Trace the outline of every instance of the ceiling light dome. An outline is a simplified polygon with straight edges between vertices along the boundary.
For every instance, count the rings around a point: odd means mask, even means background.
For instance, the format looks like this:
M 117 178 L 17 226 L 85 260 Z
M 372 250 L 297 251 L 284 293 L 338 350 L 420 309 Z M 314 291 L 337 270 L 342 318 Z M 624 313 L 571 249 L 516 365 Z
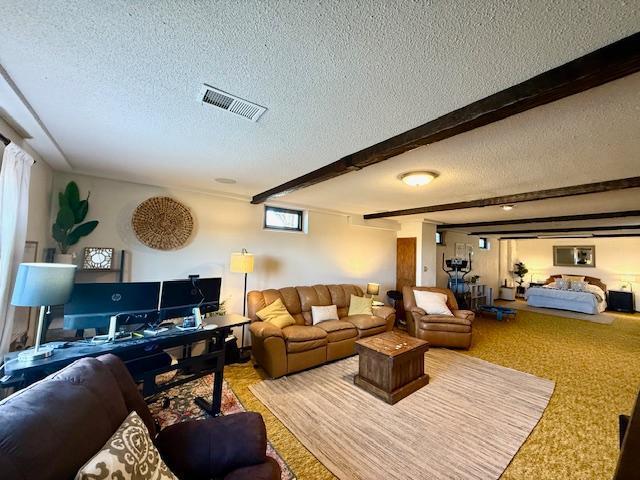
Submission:
M 416 187 L 425 185 L 430 183 L 437 177 L 437 173 L 426 171 L 411 171 L 413 172 L 408 172 L 401 175 L 400 178 L 405 184 Z
M 501 208 L 506 211 L 508 211 L 512 210 L 515 206 L 516 205 L 509 204 L 507 205 L 502 205 Z

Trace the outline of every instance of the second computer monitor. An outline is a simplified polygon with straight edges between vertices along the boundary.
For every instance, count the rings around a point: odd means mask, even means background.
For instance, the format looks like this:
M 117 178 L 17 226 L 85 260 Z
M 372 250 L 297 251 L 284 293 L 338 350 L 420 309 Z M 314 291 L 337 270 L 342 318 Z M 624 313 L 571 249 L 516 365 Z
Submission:
M 202 313 L 215 311 L 219 308 L 221 284 L 221 278 L 218 277 L 214 278 L 198 278 L 183 280 L 165 281 L 162 285 L 162 289 L 160 305 L 162 319 L 168 319 L 182 317 L 191 315 L 194 307 L 200 306 Z

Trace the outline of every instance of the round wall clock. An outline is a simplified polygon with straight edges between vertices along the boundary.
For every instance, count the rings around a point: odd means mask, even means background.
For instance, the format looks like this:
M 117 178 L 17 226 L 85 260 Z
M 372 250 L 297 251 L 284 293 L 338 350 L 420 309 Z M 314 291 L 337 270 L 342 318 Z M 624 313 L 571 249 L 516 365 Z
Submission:
M 136 236 L 140 242 L 149 247 L 160 250 L 171 250 L 180 248 L 186 244 L 192 234 L 194 225 L 193 218 L 188 208 L 170 197 L 153 197 L 139 204 L 132 215 L 132 226 Z

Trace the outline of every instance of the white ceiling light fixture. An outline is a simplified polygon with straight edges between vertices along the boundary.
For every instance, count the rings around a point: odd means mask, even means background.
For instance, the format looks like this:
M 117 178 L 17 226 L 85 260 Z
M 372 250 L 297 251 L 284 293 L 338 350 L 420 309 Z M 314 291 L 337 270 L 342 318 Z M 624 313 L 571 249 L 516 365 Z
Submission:
M 217 107 L 249 120 L 253 122 L 257 122 L 261 115 L 266 112 L 267 108 L 248 101 L 206 84 L 203 84 L 199 94 L 198 100 L 202 103 Z
M 506 205 L 502 205 L 501 208 L 505 211 L 509 211 L 516 207 L 514 206 L 516 205 L 510 204 Z
M 402 174 L 398 177 L 407 185 L 417 187 L 426 185 L 430 183 L 438 176 L 436 173 L 427 171 L 413 171 Z

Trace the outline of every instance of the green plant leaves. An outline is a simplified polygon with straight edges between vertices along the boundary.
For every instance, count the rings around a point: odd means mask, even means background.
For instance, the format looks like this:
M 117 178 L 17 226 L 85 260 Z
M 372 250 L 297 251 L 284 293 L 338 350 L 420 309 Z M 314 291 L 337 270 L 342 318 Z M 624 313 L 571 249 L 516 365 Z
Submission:
M 73 180 L 67 184 L 65 191 L 65 196 L 68 202 L 69 207 L 74 211 L 77 209 L 80 202 L 79 191 L 77 184 Z
M 69 207 L 69 204 L 67 198 L 63 192 L 59 192 L 58 195 L 59 204 L 59 208 L 62 208 Z
M 96 228 L 99 223 L 98 221 L 89 221 L 77 227 L 67 235 L 67 245 L 73 245 L 77 244 L 80 238 L 89 235 Z
M 70 207 L 64 207 L 59 210 L 56 220 L 56 225 L 62 230 L 66 231 L 73 227 L 75 223 L 75 216 Z
M 54 223 L 52 227 L 52 235 L 55 241 L 59 243 L 64 243 L 66 239 L 66 231 L 62 230 L 57 224 L 58 223 Z
M 87 200 L 83 200 L 79 202 L 78 208 L 74 210 L 75 221 L 76 225 L 77 223 L 81 223 L 85 219 L 88 212 L 88 209 L 89 205 Z

